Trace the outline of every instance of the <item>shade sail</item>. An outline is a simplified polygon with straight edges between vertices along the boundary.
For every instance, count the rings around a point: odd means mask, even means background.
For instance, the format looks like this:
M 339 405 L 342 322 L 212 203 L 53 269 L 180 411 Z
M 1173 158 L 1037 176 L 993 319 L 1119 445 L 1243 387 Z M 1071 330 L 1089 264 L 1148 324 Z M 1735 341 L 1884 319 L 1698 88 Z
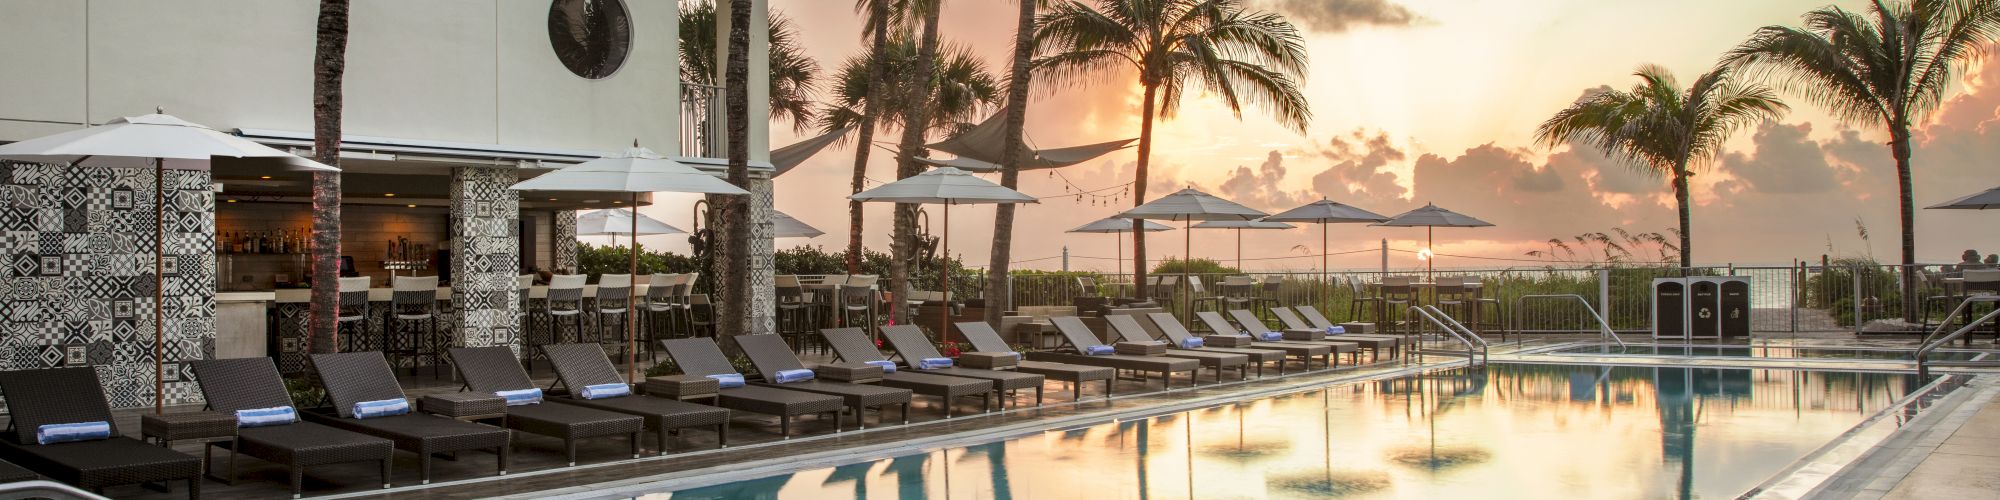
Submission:
M 1202 222 L 1192 226 L 1192 228 L 1203 229 L 1292 229 L 1296 227 L 1288 223 L 1268 221 L 1268 218 L 1263 220 L 1214 220 Z
M 667 158 L 636 144 L 621 154 L 580 163 L 516 183 L 509 189 L 533 191 L 584 191 L 636 193 L 669 192 L 717 194 L 748 194 L 748 192 L 715 176 Z
M 1068 231 L 1070 233 L 1123 233 L 1132 232 L 1134 219 L 1115 217 L 1110 217 L 1092 222 Z M 1175 229 L 1170 226 L 1150 221 L 1141 220 L 1145 231 L 1150 232 L 1169 231 Z
M 0 158 L 41 163 L 68 163 L 80 166 L 119 168 L 153 168 L 155 159 L 163 160 L 163 168 L 179 170 L 209 170 L 213 167 L 229 167 L 270 171 L 339 171 L 332 167 L 169 115 L 157 113 L 116 119 L 104 125 L 84 128 L 17 142 L 0 146 Z
M 1927 207 L 1927 209 L 1950 209 L 1985 210 L 2000 209 L 2000 187 L 1990 189 L 1969 195 L 1943 203 Z
M 1264 218 L 1264 221 L 1317 223 L 1319 224 L 1368 222 L 1372 223 L 1387 222 L 1390 218 L 1356 207 L 1329 200 L 1323 199 Z
M 839 129 L 780 148 L 771 151 L 770 160 L 775 169 L 772 178 L 782 175 L 834 143 L 838 142 L 854 127 L 850 125 Z
M 1189 188 L 1141 205 L 1121 213 L 1117 217 L 1129 218 L 1189 221 L 1231 220 L 1252 220 L 1262 218 L 1269 214 L 1211 195 Z
M 943 164 L 927 161 L 923 163 L 975 171 L 997 171 L 1003 161 L 1006 135 L 1004 124 L 1007 108 L 1003 107 L 980 123 L 953 137 L 927 146 L 931 150 L 952 154 L 970 162 Z M 1134 138 L 1053 149 L 1030 149 L 1020 165 L 1021 170 L 1058 168 L 1077 164 L 1126 147 L 1138 139 Z
M 604 235 L 631 236 L 636 229 L 639 236 L 674 234 L 684 234 L 685 231 L 644 215 L 638 215 L 635 230 L 632 211 L 620 209 L 607 209 L 587 212 L 578 216 L 577 234 L 581 236 L 599 236 Z
M 848 198 L 859 201 L 928 204 L 982 204 L 1005 203 L 1036 203 L 1036 198 L 974 176 L 965 171 L 949 167 L 942 167 L 854 194 Z
M 1427 205 L 1393 217 L 1386 221 L 1370 225 L 1377 226 L 1406 227 L 1488 227 L 1494 225 L 1475 218 L 1447 210 L 1432 204 Z
M 823 232 L 787 214 L 773 210 L 774 238 L 810 238 L 820 236 Z

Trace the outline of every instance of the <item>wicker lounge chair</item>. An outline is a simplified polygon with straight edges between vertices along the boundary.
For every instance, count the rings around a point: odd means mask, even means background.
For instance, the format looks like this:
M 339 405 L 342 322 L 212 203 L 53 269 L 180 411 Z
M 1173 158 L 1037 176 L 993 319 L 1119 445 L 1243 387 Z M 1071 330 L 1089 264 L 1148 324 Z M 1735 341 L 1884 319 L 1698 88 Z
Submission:
M 505 406 L 504 427 L 523 432 L 563 439 L 568 466 L 576 465 L 577 440 L 607 436 L 625 435 L 629 438 L 631 458 L 639 458 L 643 418 L 636 416 L 573 405 L 538 403 Z M 503 391 L 531 390 L 536 388 L 511 348 L 503 346 L 448 349 L 448 354 L 466 389 L 475 393 L 492 394 Z
M 503 428 L 414 412 L 398 415 L 358 419 L 353 417 L 356 403 L 407 398 L 380 352 L 355 352 L 311 355 L 311 364 L 334 407 L 331 414 L 323 410 L 302 412 L 307 419 L 333 427 L 389 439 L 400 449 L 419 455 L 421 482 L 430 483 L 430 465 L 433 454 L 472 450 L 491 449 L 498 455 L 497 472 L 503 476 L 507 470 L 511 433 Z
M 1324 335 L 1318 335 L 1309 340 L 1292 340 L 1288 339 L 1281 342 L 1327 345 L 1333 347 L 1336 360 L 1339 354 L 1350 354 L 1356 363 L 1359 359 L 1359 344 L 1355 342 L 1325 339 Z M 1228 311 L 1230 318 L 1234 320 L 1244 329 L 1240 332 L 1255 336 L 1259 334 L 1272 331 L 1250 311 L 1238 309 Z M 1290 329 L 1285 332 L 1319 333 L 1323 330 L 1310 330 Z M 1283 309 L 1273 307 L 1274 311 Z
M 722 388 L 718 390 L 717 404 L 728 409 L 776 416 L 780 418 L 782 439 L 789 439 L 791 418 L 799 415 L 833 413 L 837 432 L 842 428 L 839 412 L 844 408 L 843 399 L 837 396 L 768 387 L 746 385 L 739 387 Z M 684 338 L 659 341 L 683 374 L 702 377 L 713 375 L 739 375 L 714 342 L 707 338 Z
M 946 419 L 954 415 L 955 403 L 959 398 L 977 396 L 981 398 L 982 412 L 990 412 L 993 396 L 998 392 L 989 380 L 950 376 L 932 373 L 921 373 L 911 370 L 884 370 L 879 385 L 886 387 L 909 389 L 915 394 L 938 397 L 944 408 Z M 867 364 L 866 361 L 886 361 L 872 343 L 861 336 L 862 341 L 844 346 L 836 343 L 831 345 L 838 360 L 848 364 Z M 821 335 L 830 341 L 835 337 L 822 330 Z M 859 334 L 860 330 L 856 327 L 852 332 Z
M 0 484 L 32 480 L 36 480 L 38 477 L 35 473 L 19 466 L 8 462 L 0 461 Z
M 290 424 L 238 428 L 235 442 L 223 441 L 209 444 L 230 450 L 226 483 L 233 484 L 237 475 L 235 454 L 239 453 L 289 467 L 291 491 L 296 499 L 302 492 L 304 470 L 311 466 L 369 461 L 380 462 L 382 487 L 389 488 L 395 445 L 389 440 L 309 422 L 298 421 Z M 195 361 L 193 367 L 208 410 L 230 413 L 247 410 L 295 406 L 271 358 L 239 358 Z
M 806 369 L 783 340 L 774 334 L 738 336 L 734 338 L 738 346 L 750 359 L 765 379 L 760 385 L 837 396 L 841 397 L 846 406 L 854 411 L 858 428 L 865 428 L 864 410 L 871 407 L 880 410 L 889 405 L 898 405 L 903 423 L 908 424 L 909 409 L 913 392 L 907 389 L 819 380 L 815 379 L 781 384 L 771 379 L 778 371 Z
M 1327 346 L 1312 346 L 1272 345 L 1258 346 L 1253 342 L 1245 345 L 1231 346 L 1209 345 L 1209 339 L 1202 339 L 1202 344 L 1192 348 L 1182 347 L 1190 343 L 1190 339 L 1198 338 L 1188 331 L 1172 313 L 1164 312 L 1154 312 L 1146 315 L 1140 324 L 1154 327 L 1150 331 L 1159 332 L 1172 345 L 1185 349 L 1196 351 L 1245 354 L 1253 356 L 1252 360 L 1258 362 L 1276 362 L 1282 376 L 1287 357 L 1297 358 L 1306 369 L 1310 369 L 1312 357 L 1324 356 L 1330 359 L 1331 348 Z
M 713 427 L 718 435 L 718 447 L 726 446 L 730 413 L 727 409 L 664 398 L 640 395 L 635 391 L 629 396 L 592 399 L 584 399 L 577 394 L 586 386 L 626 383 L 608 359 L 598 343 L 572 343 L 545 346 L 544 351 L 558 375 L 556 384 L 569 389 L 568 394 L 547 398 L 551 401 L 643 417 L 645 429 L 655 433 L 657 454 L 665 454 L 670 433 L 678 428 Z
M 1247 379 L 1249 366 L 1253 364 L 1257 366 L 1261 377 L 1262 363 L 1268 354 L 1270 360 L 1282 363 L 1284 354 L 1265 351 L 1259 351 L 1255 353 L 1229 353 L 1181 349 L 1178 344 L 1161 341 L 1152 337 L 1137 320 L 1136 316 L 1129 314 L 1112 314 L 1105 317 L 1108 327 L 1121 342 L 1138 343 L 1159 343 L 1169 345 L 1164 356 L 1196 360 L 1215 372 L 1215 381 L 1220 383 L 1223 370 L 1234 368 L 1239 372 L 1239 379 Z
M 120 435 L 94 368 L 74 367 L 0 372 L 0 394 L 4 394 L 10 412 L 7 432 L 0 440 L 0 456 L 44 477 L 100 493 L 104 487 L 186 480 L 190 499 L 200 499 L 202 466 L 199 458 Z M 42 425 L 105 422 L 111 425 L 110 438 L 37 445 L 37 433 Z
M 1402 340 L 1399 336 L 1391 335 L 1350 333 L 1329 335 L 1330 339 L 1355 342 L 1360 345 L 1367 348 L 1378 358 L 1383 347 L 1390 349 L 1392 357 L 1399 354 Z M 1310 306 L 1297 306 L 1293 308 L 1306 320 L 1309 328 L 1325 330 L 1336 326 L 1316 309 Z M 1285 307 L 1273 307 L 1274 312 L 1289 330 L 1297 319 L 1287 312 Z
M 1013 368 L 1019 372 L 1044 376 L 1049 379 L 1070 383 L 1073 388 L 1073 401 L 1081 401 L 1084 382 L 1105 381 L 1105 394 L 1108 398 L 1113 392 L 1115 369 L 1098 366 L 1042 361 L 1021 360 Z M 990 354 L 1010 353 L 1017 357 L 1021 354 L 1016 352 L 1002 340 L 989 324 L 982 322 L 961 322 L 954 325 L 974 348 L 974 352 Z M 918 337 L 900 343 L 895 336 L 888 336 L 901 353 L 907 348 L 914 348 L 918 341 L 928 346 L 928 338 L 919 333 Z
M 1321 343 L 1267 342 L 1253 340 L 1247 344 L 1249 348 L 1280 350 L 1288 356 L 1299 359 L 1307 369 L 1311 369 L 1311 358 L 1322 358 L 1322 366 L 1331 367 L 1334 363 L 1335 346 Z M 1235 336 L 1243 334 L 1218 313 L 1213 311 L 1199 311 L 1195 315 L 1216 334 L 1203 337 L 1208 342 L 1215 342 L 1218 340 L 1207 338 L 1217 336 Z M 1171 313 L 1154 313 L 1150 315 L 1155 323 L 1173 342 L 1180 343 L 1183 339 L 1192 337 L 1192 333 L 1182 327 L 1177 319 L 1172 317 Z
M 1197 360 L 1159 356 L 1140 356 L 1113 354 L 1087 355 L 1085 350 L 1097 346 L 1104 346 L 1078 317 L 1070 316 L 1060 317 L 1050 317 L 1051 321 L 1072 348 L 1073 352 L 1035 351 L 1025 353 L 1029 360 L 1050 361 L 1098 366 L 1122 370 L 1157 373 L 1162 377 L 1163 388 L 1170 387 L 1173 373 L 1182 372 L 1188 373 L 1191 384 L 1197 384 L 1195 373 L 1201 365 Z
M 927 369 L 921 368 L 921 359 L 947 358 L 932 348 L 923 332 L 914 325 L 905 324 L 887 327 L 883 331 L 886 337 L 893 331 L 899 333 L 906 342 L 898 342 L 893 336 L 889 339 L 901 353 L 902 343 L 921 344 L 926 352 L 903 355 L 907 368 L 885 376 L 885 386 L 888 379 L 904 375 L 936 375 L 987 381 L 995 393 L 1000 394 L 1003 407 L 1017 389 L 1035 389 L 1038 407 L 1042 401 L 1042 383 L 1046 377 L 1035 374 L 985 369 L 950 367 Z M 848 362 L 890 362 L 859 328 L 821 329 L 821 335 L 825 337 L 840 358 Z M 921 340 L 910 340 L 910 334 Z

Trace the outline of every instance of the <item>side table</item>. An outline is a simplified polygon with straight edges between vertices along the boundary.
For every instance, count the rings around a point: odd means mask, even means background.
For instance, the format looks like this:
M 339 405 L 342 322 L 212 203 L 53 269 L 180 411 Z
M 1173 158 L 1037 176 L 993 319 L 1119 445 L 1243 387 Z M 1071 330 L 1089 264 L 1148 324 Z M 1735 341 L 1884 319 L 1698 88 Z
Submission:
M 198 411 L 141 416 L 142 441 L 156 441 L 163 447 L 170 447 L 173 441 L 194 440 L 204 444 L 201 464 L 204 475 L 220 480 L 225 480 L 210 473 L 211 449 L 215 446 L 227 446 L 232 450 L 230 457 L 233 466 L 237 424 L 237 417 L 231 413 L 208 411 Z

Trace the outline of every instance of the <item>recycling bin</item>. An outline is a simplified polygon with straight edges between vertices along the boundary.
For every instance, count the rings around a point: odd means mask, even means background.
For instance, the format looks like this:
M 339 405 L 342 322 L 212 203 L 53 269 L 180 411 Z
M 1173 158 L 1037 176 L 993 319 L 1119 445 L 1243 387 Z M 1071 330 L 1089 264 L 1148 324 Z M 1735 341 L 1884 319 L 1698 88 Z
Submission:
M 1697 278 L 1689 280 L 1688 307 L 1688 339 L 1715 339 L 1720 338 L 1719 308 L 1720 284 L 1714 280 Z

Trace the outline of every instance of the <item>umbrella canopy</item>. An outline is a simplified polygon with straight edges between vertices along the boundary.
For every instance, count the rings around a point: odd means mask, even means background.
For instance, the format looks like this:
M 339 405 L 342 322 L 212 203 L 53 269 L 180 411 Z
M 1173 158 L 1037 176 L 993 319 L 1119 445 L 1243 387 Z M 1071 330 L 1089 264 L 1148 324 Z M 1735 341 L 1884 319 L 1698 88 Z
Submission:
M 68 163 L 75 166 L 117 168 L 149 168 L 155 171 L 155 200 L 164 200 L 163 170 L 210 170 L 214 168 L 273 171 L 339 171 L 334 168 L 169 115 L 157 113 L 121 118 L 104 125 L 84 128 L 0 146 L 0 158 L 41 163 Z M 154 315 L 155 413 L 164 412 L 164 327 L 165 323 L 164 276 L 164 203 L 156 203 L 154 243 L 155 262 L 153 290 L 155 297 Z
M 774 238 L 813 238 L 825 233 L 787 214 L 773 210 Z
M 715 176 L 664 157 L 635 143 L 633 147 L 620 154 L 589 161 L 567 167 L 516 183 L 509 189 L 527 191 L 582 191 L 640 193 L 667 192 L 744 195 L 748 192 Z
M 850 199 L 858 201 L 922 204 L 986 204 L 1009 203 L 1036 203 L 1036 198 L 977 177 L 966 171 L 950 167 L 942 167 L 851 195 Z
M 1370 225 L 1377 226 L 1404 227 L 1489 227 L 1494 225 L 1475 218 L 1447 210 L 1431 203 L 1426 206 L 1409 211 L 1393 217 L 1388 220 Z
M 1990 189 L 1969 195 L 1943 203 L 1927 207 L 1927 209 L 1952 209 L 1985 210 L 2000 209 L 2000 187 Z
M 1072 233 L 1124 233 L 1132 231 L 1133 219 L 1118 217 L 1110 217 L 1092 222 L 1068 231 Z M 1146 232 L 1171 231 L 1172 227 L 1152 221 L 1141 221 Z
M 638 215 L 635 228 L 634 214 L 629 210 L 606 209 L 588 212 L 578 216 L 577 234 L 584 236 L 596 236 L 605 235 L 620 236 L 641 235 L 685 234 L 685 231 L 644 215 Z
M 1292 229 L 1297 227 L 1287 223 L 1270 221 L 1266 219 L 1258 220 L 1213 220 L 1194 224 L 1191 228 L 1202 229 Z
M 1390 221 L 1387 217 L 1356 207 L 1329 200 L 1323 199 L 1285 211 L 1267 218 L 1264 220 L 1315 223 L 1320 226 L 1322 235 L 1322 300 L 1322 306 L 1326 306 L 1331 297 L 1331 282 L 1328 278 L 1329 233 L 1327 225 L 1337 223 L 1380 223 Z
M 1212 195 L 1188 188 L 1141 205 L 1121 213 L 1117 217 L 1136 219 L 1154 219 L 1188 221 L 1236 220 L 1253 220 L 1266 217 L 1268 214 Z
M 840 141 L 854 126 L 850 125 L 780 148 L 772 150 L 770 154 L 770 160 L 775 169 L 772 178 L 785 174 L 828 146 Z

